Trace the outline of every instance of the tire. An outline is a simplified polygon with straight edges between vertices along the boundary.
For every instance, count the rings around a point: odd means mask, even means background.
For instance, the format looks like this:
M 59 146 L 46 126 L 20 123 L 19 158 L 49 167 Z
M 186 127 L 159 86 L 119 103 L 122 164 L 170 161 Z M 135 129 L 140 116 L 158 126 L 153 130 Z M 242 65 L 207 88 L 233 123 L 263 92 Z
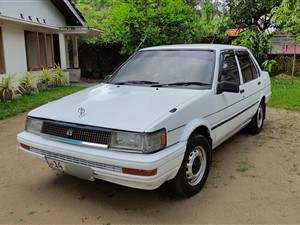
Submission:
M 252 118 L 251 121 L 247 127 L 247 131 L 251 134 L 256 134 L 260 133 L 263 127 L 265 116 L 265 105 L 263 101 L 261 102 L 260 103 L 256 113 L 255 114 Z
M 193 134 L 188 141 L 186 150 L 184 158 L 180 168 L 177 174 L 174 179 L 169 182 L 170 189 L 176 193 L 181 195 L 190 197 L 196 194 L 201 190 L 205 183 L 207 179 L 209 172 L 211 164 L 211 147 L 208 141 L 204 136 L 197 134 Z

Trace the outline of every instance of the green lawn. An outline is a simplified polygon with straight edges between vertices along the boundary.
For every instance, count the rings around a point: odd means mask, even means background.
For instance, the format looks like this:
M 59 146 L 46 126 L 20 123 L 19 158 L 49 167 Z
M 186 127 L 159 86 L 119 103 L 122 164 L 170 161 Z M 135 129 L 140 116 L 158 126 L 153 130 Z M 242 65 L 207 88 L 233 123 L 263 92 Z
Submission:
M 285 76 L 287 77 L 272 77 L 271 80 L 271 85 L 272 95 L 270 101 L 268 102 L 268 106 L 287 109 L 296 111 L 300 111 L 300 79 L 299 77 L 295 77 L 293 78 L 289 76 Z
M 40 92 L 33 95 L 20 97 L 20 98 L 13 99 L 11 102 L 0 102 L 0 120 L 10 117 L 37 107 L 44 104 L 70 94 L 78 91 L 84 89 L 83 87 L 75 86 L 67 86 L 65 87 L 59 87 L 51 89 L 48 90 L 44 92 Z

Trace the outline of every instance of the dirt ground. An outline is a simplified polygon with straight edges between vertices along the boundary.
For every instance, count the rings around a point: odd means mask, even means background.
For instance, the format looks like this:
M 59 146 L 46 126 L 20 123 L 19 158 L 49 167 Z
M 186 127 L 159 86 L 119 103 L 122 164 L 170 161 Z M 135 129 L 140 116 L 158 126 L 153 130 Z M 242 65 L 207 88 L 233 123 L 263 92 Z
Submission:
M 213 165 L 207 182 L 203 190 L 196 196 L 189 198 L 178 197 L 170 192 L 165 185 L 154 191 L 145 191 L 128 188 L 101 181 L 90 182 L 78 179 L 52 170 L 44 163 L 19 151 L 16 139 L 16 134 L 24 129 L 25 114 L 8 119 L 0 121 L 1 152 L 0 157 L 0 223 L 17 224 L 158 224 L 198 224 L 202 223 L 219 224 L 247 224 L 300 224 L 300 113 L 277 109 L 267 108 L 267 118 L 263 131 L 258 136 L 251 136 L 244 133 L 239 133 L 216 149 L 213 153 Z

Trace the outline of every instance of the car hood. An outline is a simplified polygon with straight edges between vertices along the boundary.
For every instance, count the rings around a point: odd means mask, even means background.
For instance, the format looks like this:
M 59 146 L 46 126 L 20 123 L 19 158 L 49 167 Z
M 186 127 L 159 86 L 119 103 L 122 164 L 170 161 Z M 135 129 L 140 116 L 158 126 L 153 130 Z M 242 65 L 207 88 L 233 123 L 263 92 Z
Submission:
M 49 103 L 30 112 L 29 116 L 67 122 L 96 126 L 106 128 L 144 132 L 147 128 L 151 128 L 151 124 L 163 116 L 169 113 L 173 109 L 194 96 L 199 95 L 202 91 L 192 89 L 168 88 L 159 88 L 140 86 L 136 86 L 104 84 L 100 84 L 55 101 Z

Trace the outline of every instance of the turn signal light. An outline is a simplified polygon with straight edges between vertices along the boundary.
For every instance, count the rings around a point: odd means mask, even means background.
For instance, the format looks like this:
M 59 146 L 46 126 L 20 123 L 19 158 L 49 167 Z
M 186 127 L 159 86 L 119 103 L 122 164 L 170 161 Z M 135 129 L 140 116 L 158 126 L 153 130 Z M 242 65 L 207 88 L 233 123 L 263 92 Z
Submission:
M 167 142 L 166 137 L 166 133 L 165 132 L 161 134 L 161 146 L 166 146 Z
M 153 176 L 157 174 L 157 169 L 149 170 L 142 170 L 136 169 L 126 168 L 122 168 L 122 173 L 127 174 L 141 176 Z
M 24 144 L 20 143 L 20 146 L 24 149 L 29 151 L 30 150 L 30 146 L 28 146 Z

